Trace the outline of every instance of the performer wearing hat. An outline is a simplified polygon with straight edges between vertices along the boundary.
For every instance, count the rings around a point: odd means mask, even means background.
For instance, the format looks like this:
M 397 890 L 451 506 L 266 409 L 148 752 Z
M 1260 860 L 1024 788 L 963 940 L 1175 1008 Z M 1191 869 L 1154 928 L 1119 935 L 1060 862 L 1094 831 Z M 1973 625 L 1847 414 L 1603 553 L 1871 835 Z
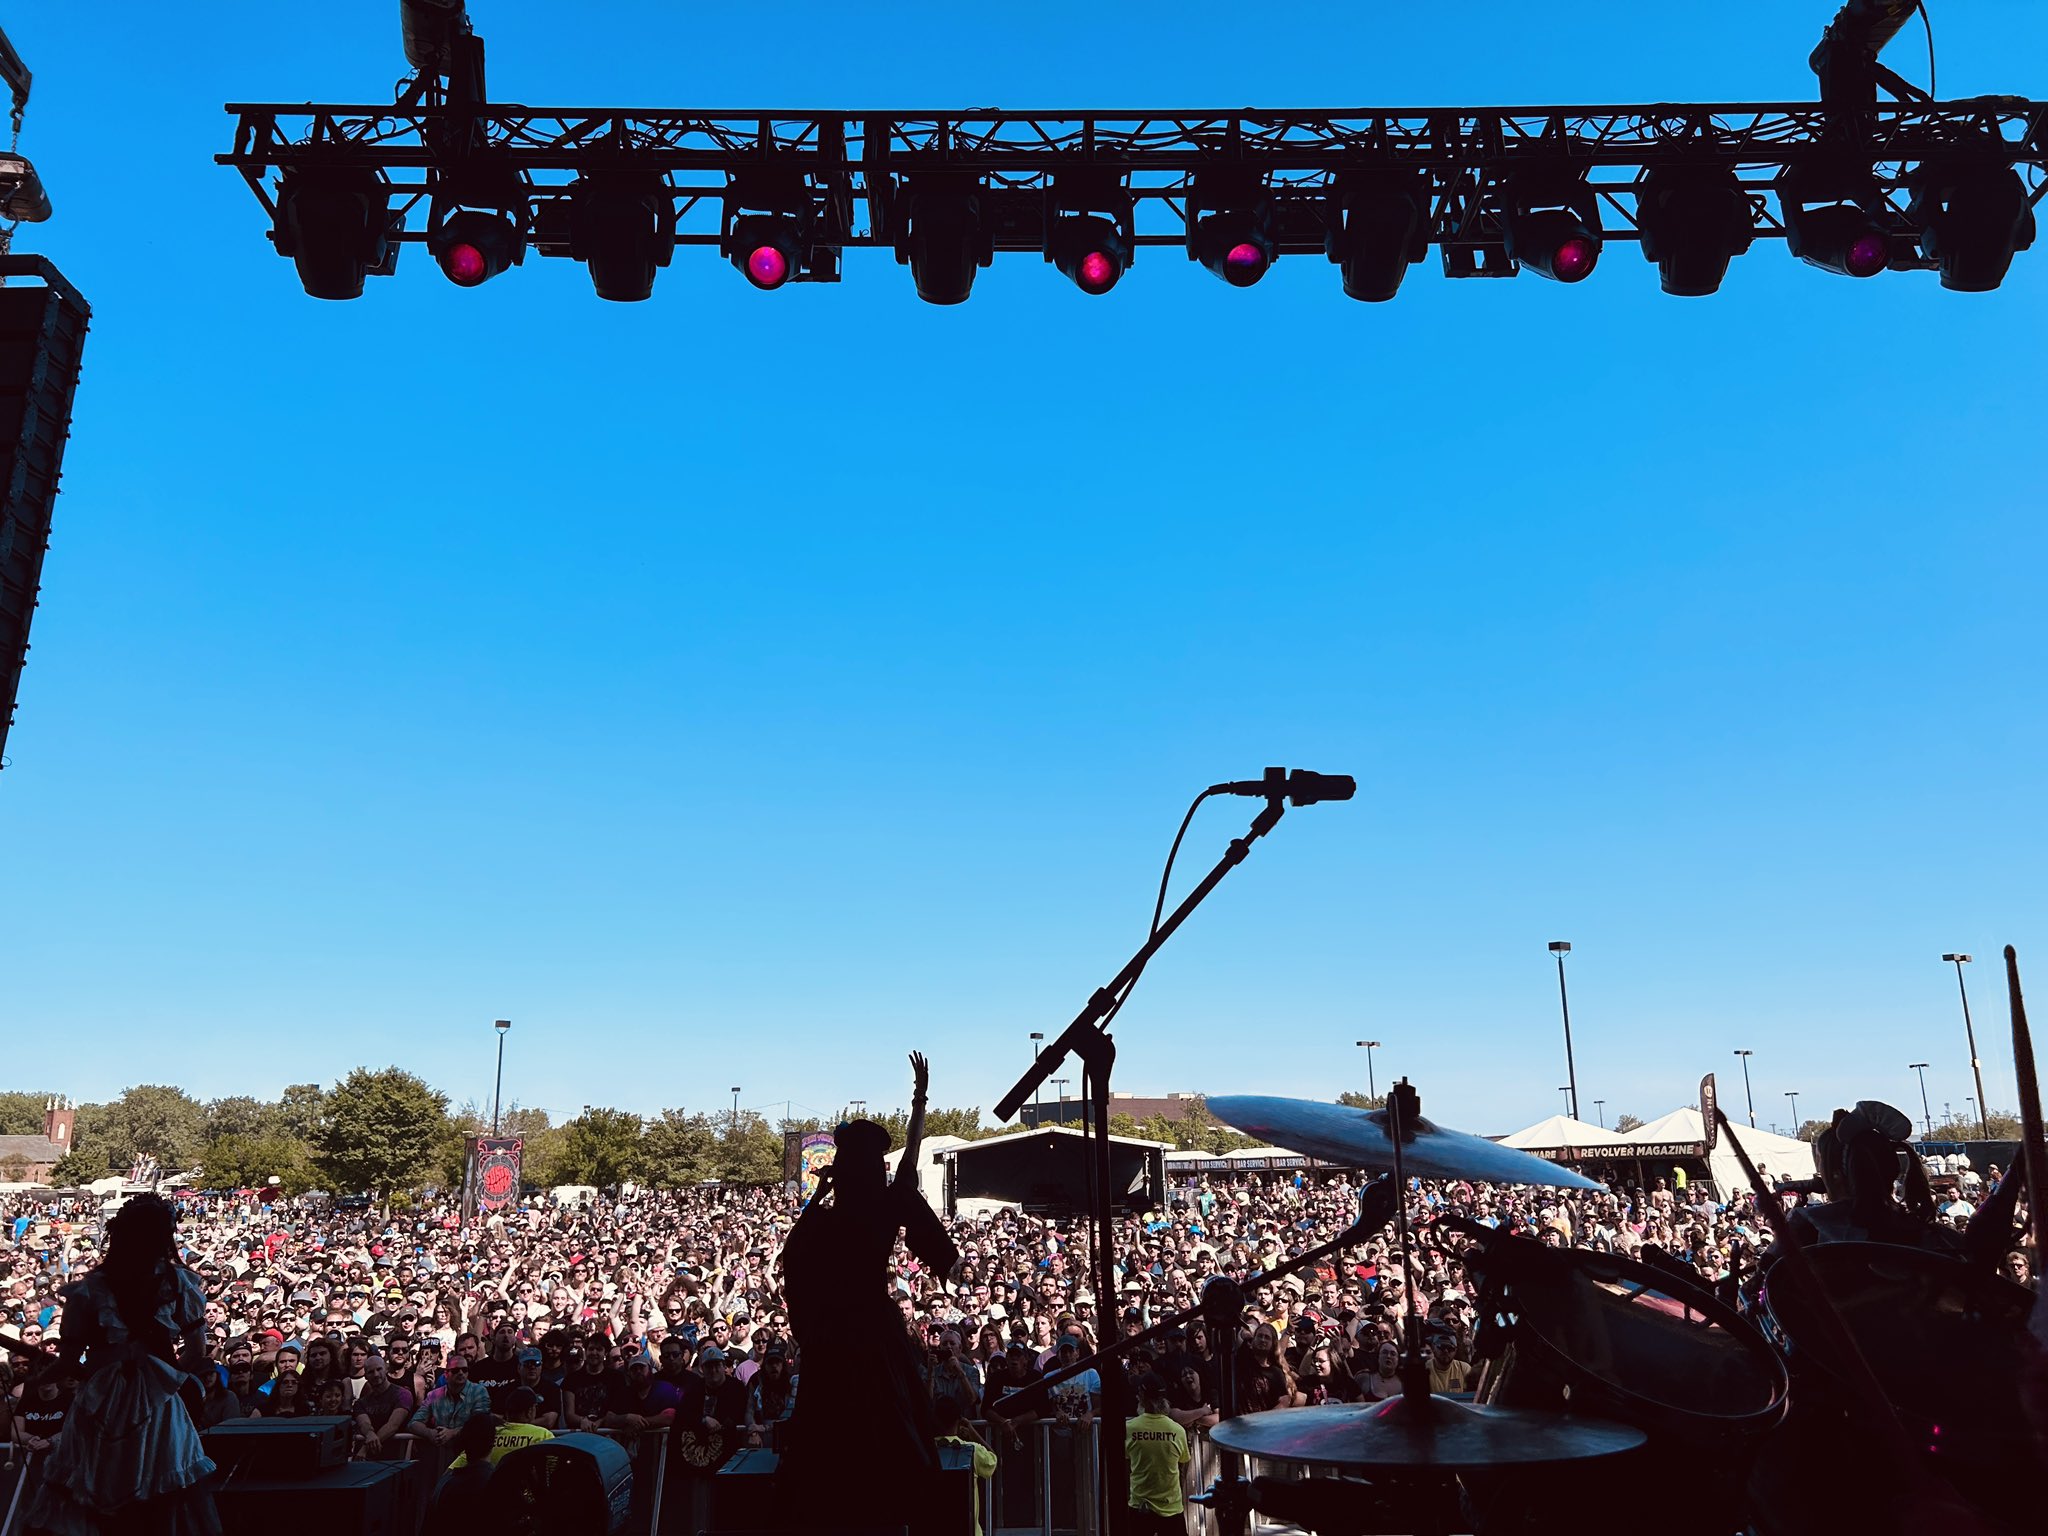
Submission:
M 82 1281 L 64 1288 L 63 1358 L 83 1378 L 24 1525 L 59 1536 L 128 1536 L 217 1536 L 220 1524 L 204 1479 L 213 1471 L 185 1399 L 197 1400 L 197 1385 L 181 1366 L 196 1370 L 203 1364 L 205 1292 L 177 1255 L 175 1209 L 158 1195 L 132 1197 L 109 1222 L 105 1260 Z
M 886 1269 L 899 1230 L 917 1259 L 945 1278 L 958 1260 L 954 1245 L 918 1189 L 917 1170 L 927 1099 L 928 1063 L 913 1052 L 914 1094 L 905 1150 L 893 1183 L 883 1162 L 891 1141 L 886 1129 L 860 1118 L 835 1128 L 835 1159 L 820 1174 L 817 1191 L 787 1238 L 783 1258 L 790 1322 L 802 1368 L 803 1388 L 791 1416 L 779 1472 L 789 1517 L 796 1523 L 845 1527 L 903 1525 L 917 1518 L 937 1464 L 930 1405 L 910 1338 L 887 1287 Z

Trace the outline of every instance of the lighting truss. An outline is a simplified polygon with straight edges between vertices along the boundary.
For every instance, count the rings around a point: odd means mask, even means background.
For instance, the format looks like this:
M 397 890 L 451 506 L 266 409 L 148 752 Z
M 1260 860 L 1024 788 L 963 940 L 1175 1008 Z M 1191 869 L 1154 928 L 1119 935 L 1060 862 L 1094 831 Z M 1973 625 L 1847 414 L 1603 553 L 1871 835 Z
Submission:
M 1640 240 L 1635 200 L 1647 174 L 1660 167 L 1719 166 L 1736 171 L 1758 238 L 1785 238 L 1781 182 L 1804 169 L 1852 170 L 1880 203 L 1869 211 L 1892 231 L 1891 267 L 1934 269 L 1913 239 L 1910 175 L 1922 163 L 2017 170 L 2030 208 L 2048 191 L 2048 104 L 2014 97 L 1840 104 L 1800 103 L 1367 109 L 1322 111 L 920 112 L 898 113 L 573 109 L 454 102 L 419 89 L 396 105 L 233 104 L 234 148 L 216 159 L 243 175 L 275 222 L 277 183 L 288 171 L 369 167 L 388 182 L 398 243 L 421 243 L 436 186 L 482 169 L 516 178 L 529 199 L 534 250 L 545 257 L 570 255 L 559 213 L 575 178 L 626 169 L 656 176 L 675 202 L 675 246 L 721 246 L 724 202 L 740 182 L 768 170 L 804 189 L 813 207 L 807 237 L 818 254 L 802 279 L 837 281 L 843 249 L 900 246 L 912 179 L 937 174 L 979 183 L 981 225 L 995 252 L 1043 252 L 1049 222 L 1062 210 L 1055 183 L 1088 180 L 1130 200 L 1132 247 L 1186 247 L 1189 192 L 1201 173 L 1248 177 L 1264 188 L 1279 256 L 1325 253 L 1341 175 L 1378 170 L 1414 173 L 1430 189 L 1425 231 L 1450 276 L 1514 276 L 1501 215 L 1517 175 L 1581 176 L 1593 192 L 1606 241 Z

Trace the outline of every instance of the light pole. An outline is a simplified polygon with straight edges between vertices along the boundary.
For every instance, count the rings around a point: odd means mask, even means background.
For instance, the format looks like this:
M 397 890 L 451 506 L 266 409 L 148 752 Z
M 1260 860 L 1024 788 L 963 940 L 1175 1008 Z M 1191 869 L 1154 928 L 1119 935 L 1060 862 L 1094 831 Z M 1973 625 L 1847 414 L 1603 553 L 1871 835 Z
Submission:
M 502 1097 L 502 1070 L 505 1038 L 511 1026 L 510 1020 L 500 1019 L 493 1022 L 498 1042 L 496 1075 L 494 1093 L 492 1134 L 495 1138 L 499 1133 Z
M 1786 1095 L 1791 1102 L 1793 1133 L 1796 1137 L 1800 1122 L 1797 1109 L 1797 1091 L 1786 1091 Z
M 1064 1125 L 1066 1119 L 1065 1106 L 1067 1097 L 1066 1090 L 1071 1080 L 1066 1078 L 1056 1078 L 1051 1080 L 1058 1091 L 1059 1101 L 1056 1123 Z
M 1572 1089 L 1570 1085 L 1561 1085 L 1558 1090 L 1561 1094 L 1566 1096 L 1566 1101 L 1568 1107 L 1571 1103 Z
M 1925 1070 L 1931 1064 L 1926 1062 L 1909 1063 L 1909 1070 L 1914 1070 L 1918 1074 L 1920 1089 L 1923 1100 L 1923 1123 L 1927 1136 L 1931 1139 L 1932 1131 L 1931 1111 L 1929 1106 L 1925 1078 Z
M 866 1114 L 866 1101 L 862 1099 L 857 1099 L 852 1102 L 851 1107 L 856 1118 L 864 1118 Z
M 1981 1115 L 1981 1101 L 1966 1094 L 1966 1105 L 1970 1106 L 1969 1118 L 1978 1119 Z
M 1605 1129 L 1604 1111 L 1604 1099 L 1596 1099 L 1596 1112 L 1599 1118 L 1598 1122 L 1601 1128 Z
M 1568 1072 L 1567 1094 L 1572 1118 L 1578 1119 L 1578 1104 L 1565 975 L 1564 958 L 1572 950 L 1569 941 L 1553 941 L 1548 944 L 1549 951 L 1554 955 L 1557 965 Z
M 1381 1042 L 1374 1040 L 1360 1040 L 1356 1044 L 1365 1049 L 1368 1068 L 1368 1098 L 1377 1098 L 1372 1055 L 1373 1050 L 1381 1046 Z
M 1962 953 L 1945 953 L 1942 959 L 1955 965 L 1976 1092 L 1977 1113 L 1983 1138 L 1989 1141 L 1988 1112 L 1988 1101 L 1985 1097 L 1981 1073 L 1981 1065 L 1974 1042 L 1974 1033 L 1962 967 L 1973 959 L 1970 955 Z
M 1754 1053 L 1749 1049 L 1736 1049 L 1733 1054 L 1741 1058 L 1745 1085 L 1745 1094 L 1748 1107 L 1748 1123 L 1752 1129 L 1756 1129 L 1756 1123 L 1750 1079 L 1748 1058 Z
M 741 1087 L 733 1086 L 730 1090 L 733 1096 L 733 1102 L 731 1124 L 731 1136 L 736 1140 L 737 1132 L 737 1118 L 739 1111 L 739 1097 L 741 1093 Z
M 1034 1122 L 1042 1115 L 1042 1078 L 1039 1083 L 1034 1084 L 1033 1093 Z M 1034 1031 L 1029 1033 L 1034 1064 L 1038 1059 L 1044 1037 L 1044 1032 Z

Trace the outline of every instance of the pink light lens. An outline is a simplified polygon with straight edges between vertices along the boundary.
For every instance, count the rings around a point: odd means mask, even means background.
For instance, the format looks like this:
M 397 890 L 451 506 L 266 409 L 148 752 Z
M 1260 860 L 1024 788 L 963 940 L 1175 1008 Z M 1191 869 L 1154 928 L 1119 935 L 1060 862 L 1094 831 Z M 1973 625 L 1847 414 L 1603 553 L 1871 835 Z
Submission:
M 786 282 L 790 275 L 790 262 L 783 251 L 773 245 L 763 245 L 752 250 L 747 259 L 746 268 L 749 279 L 757 286 L 764 289 L 774 289 Z
M 483 281 L 487 275 L 487 265 L 481 250 L 473 244 L 457 243 L 447 250 L 442 263 L 446 275 L 458 285 L 473 286 Z
M 1887 242 L 1881 233 L 1873 231 L 1859 236 L 1850 246 L 1847 258 L 1847 266 L 1850 275 L 1861 278 L 1873 276 L 1885 269 L 1888 258 Z
M 1564 281 L 1577 281 L 1590 273 L 1595 263 L 1596 251 L 1592 241 L 1583 237 L 1573 236 L 1559 245 L 1553 259 L 1553 271 L 1558 279 Z
M 1106 293 L 1114 286 L 1120 275 L 1117 263 L 1101 251 L 1091 251 L 1082 258 L 1078 267 L 1079 286 L 1085 291 L 1092 294 Z
M 1225 257 L 1225 276 L 1235 285 L 1247 285 L 1257 281 L 1263 274 L 1267 265 L 1266 255 L 1259 245 L 1250 242 L 1240 242 L 1230 248 Z

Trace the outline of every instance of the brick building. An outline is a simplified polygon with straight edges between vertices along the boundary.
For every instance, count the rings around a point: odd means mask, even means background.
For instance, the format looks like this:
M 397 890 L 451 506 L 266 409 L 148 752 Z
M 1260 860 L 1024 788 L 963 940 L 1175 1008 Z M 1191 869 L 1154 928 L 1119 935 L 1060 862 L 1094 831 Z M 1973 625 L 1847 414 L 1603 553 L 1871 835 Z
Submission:
M 53 1098 L 46 1105 L 44 1133 L 40 1135 L 0 1135 L 0 1182 L 48 1184 L 53 1167 L 72 1149 L 76 1111 L 67 1099 Z

